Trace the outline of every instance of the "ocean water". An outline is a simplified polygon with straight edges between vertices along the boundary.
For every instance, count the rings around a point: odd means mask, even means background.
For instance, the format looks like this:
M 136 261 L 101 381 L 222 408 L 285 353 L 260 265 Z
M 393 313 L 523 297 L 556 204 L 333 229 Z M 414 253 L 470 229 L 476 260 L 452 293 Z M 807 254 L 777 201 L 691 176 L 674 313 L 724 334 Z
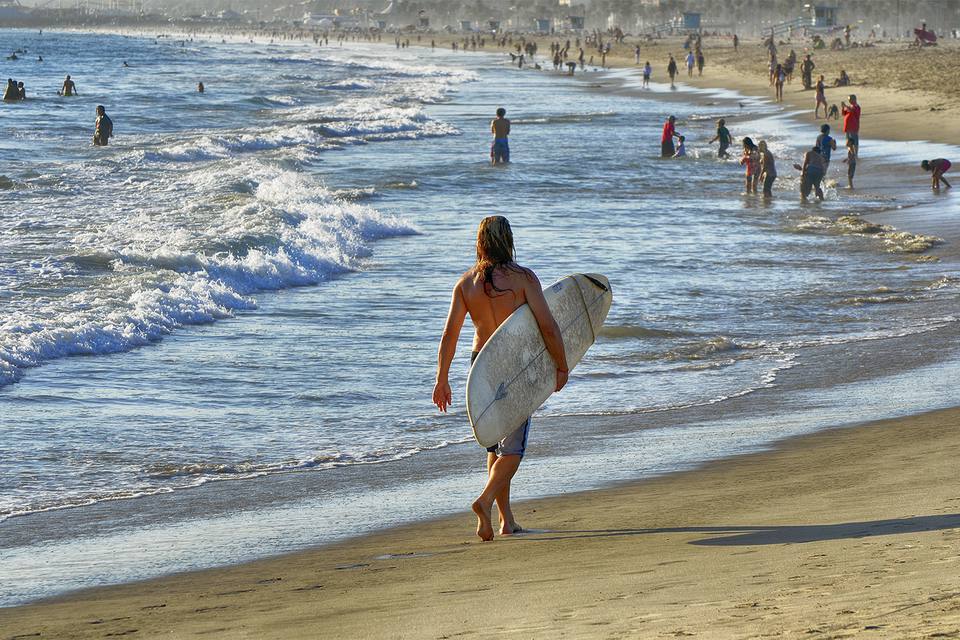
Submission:
M 518 498 L 555 494 L 673 471 L 818 428 L 956 404 L 956 348 L 960 307 L 955 196 L 932 194 L 890 158 L 956 153 L 945 145 L 864 140 L 859 191 L 849 193 L 830 182 L 825 203 L 799 204 L 794 163 L 813 133 L 772 104 L 723 91 L 641 91 L 630 71 L 595 72 L 576 78 L 513 68 L 496 52 L 469 54 L 348 42 L 342 46 L 165 38 L 0 30 L 0 50 L 27 49 L 20 61 L 1 61 L 1 76 L 25 81 L 29 101 L 0 105 L 0 577 L 0 604 L 14 604 L 61 591 L 260 557 L 462 509 L 483 484 L 483 453 L 471 439 L 462 399 L 471 335 L 465 329 L 452 375 L 453 413 L 440 416 L 430 402 L 437 347 L 452 284 L 473 262 L 473 237 L 480 218 L 495 213 L 511 218 L 520 262 L 533 268 L 545 284 L 573 272 L 604 272 L 614 287 L 614 304 L 604 331 L 565 389 L 540 410 L 516 491 Z M 744 195 L 737 160 L 718 161 L 707 141 L 723 115 L 736 135 L 768 139 L 781 171 L 773 201 Z M 509 109 L 513 164 L 488 165 L 489 119 L 498 105 Z M 660 126 L 668 113 L 676 113 L 691 156 L 675 162 L 658 159 Z M 96 104 L 113 117 L 116 137 L 106 149 L 90 145 Z M 76 80 L 80 97 L 60 98 L 55 92 L 67 72 Z M 842 180 L 839 153 L 830 180 Z

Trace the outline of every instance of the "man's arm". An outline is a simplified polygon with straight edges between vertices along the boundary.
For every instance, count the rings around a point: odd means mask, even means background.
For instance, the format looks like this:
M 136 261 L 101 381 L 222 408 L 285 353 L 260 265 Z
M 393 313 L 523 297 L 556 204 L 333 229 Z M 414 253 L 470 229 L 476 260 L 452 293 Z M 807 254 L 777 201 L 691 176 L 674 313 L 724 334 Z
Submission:
M 543 337 L 545 345 L 556 366 L 556 391 L 560 391 L 566 383 L 569 375 L 569 369 L 566 359 L 565 350 L 560 329 L 545 300 L 540 282 L 534 274 L 530 272 L 530 277 L 525 288 L 526 300 L 534 316 Z
M 511 124 L 509 120 L 505 118 L 506 126 L 505 137 L 509 135 L 511 130 Z
M 449 370 L 455 353 L 458 340 L 466 315 L 467 310 L 460 287 L 459 281 L 453 290 L 450 308 L 443 332 L 438 353 L 438 366 L 435 386 L 433 392 L 433 402 L 443 413 L 452 402 L 452 394 L 448 380 Z
M 492 133 L 496 134 L 496 120 L 492 120 L 491 122 L 490 129 L 491 133 Z

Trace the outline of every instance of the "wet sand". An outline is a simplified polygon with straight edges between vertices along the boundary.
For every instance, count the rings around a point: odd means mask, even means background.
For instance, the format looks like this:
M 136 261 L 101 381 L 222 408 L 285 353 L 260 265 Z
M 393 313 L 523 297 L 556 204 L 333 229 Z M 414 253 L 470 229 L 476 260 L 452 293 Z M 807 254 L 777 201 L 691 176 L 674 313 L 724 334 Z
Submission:
M 243 565 L 82 592 L 44 603 L 0 611 L 2 638 L 202 637 L 213 638 L 356 638 L 557 637 L 598 638 L 684 636 L 747 638 L 771 635 L 838 638 L 873 633 L 875 637 L 950 637 L 960 633 L 960 586 L 955 582 L 960 561 L 960 494 L 956 482 L 959 410 L 944 411 L 824 432 L 787 441 L 776 451 L 744 455 L 691 471 L 619 487 L 519 504 L 517 517 L 533 532 L 480 544 L 473 536 L 474 519 L 467 508 L 458 516 L 384 532 L 347 543 Z

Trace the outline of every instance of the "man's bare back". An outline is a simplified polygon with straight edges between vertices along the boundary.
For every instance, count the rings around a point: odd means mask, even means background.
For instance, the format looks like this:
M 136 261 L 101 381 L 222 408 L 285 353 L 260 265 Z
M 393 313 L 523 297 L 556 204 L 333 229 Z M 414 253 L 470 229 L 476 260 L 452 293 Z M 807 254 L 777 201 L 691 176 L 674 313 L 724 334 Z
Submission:
M 491 121 L 491 131 L 496 139 L 506 139 L 510 132 L 510 119 L 499 117 Z

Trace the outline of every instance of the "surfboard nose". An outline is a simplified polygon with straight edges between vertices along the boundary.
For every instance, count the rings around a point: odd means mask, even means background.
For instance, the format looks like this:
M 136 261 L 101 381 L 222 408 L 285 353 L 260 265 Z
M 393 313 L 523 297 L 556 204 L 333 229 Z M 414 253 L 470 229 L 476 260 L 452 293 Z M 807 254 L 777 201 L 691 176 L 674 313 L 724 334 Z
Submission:
M 612 291 L 608 278 L 602 274 L 590 273 L 585 273 L 584 276 L 594 285 L 598 288 L 605 291 Z

